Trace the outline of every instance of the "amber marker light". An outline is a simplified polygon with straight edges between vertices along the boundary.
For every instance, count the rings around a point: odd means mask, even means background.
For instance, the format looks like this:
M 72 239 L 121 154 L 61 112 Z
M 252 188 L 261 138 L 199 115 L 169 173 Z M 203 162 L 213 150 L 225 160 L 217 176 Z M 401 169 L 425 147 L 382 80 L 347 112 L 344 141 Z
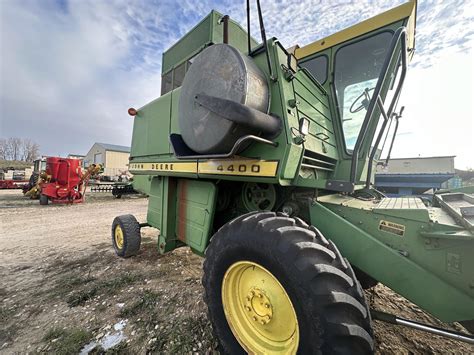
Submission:
M 136 116 L 138 112 L 137 111 L 135 108 L 129 108 L 128 110 L 128 114 L 131 116 Z

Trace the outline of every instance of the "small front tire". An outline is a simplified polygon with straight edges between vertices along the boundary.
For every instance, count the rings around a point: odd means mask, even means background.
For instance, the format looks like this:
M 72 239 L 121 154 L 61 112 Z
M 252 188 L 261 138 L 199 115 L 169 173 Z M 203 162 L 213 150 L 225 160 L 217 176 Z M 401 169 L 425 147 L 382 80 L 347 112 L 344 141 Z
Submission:
M 112 241 L 116 254 L 121 257 L 126 258 L 135 255 L 139 252 L 141 241 L 140 225 L 133 215 L 123 215 L 115 218 L 113 222 L 111 231 Z
M 49 200 L 47 195 L 41 194 L 39 199 L 40 205 L 48 205 Z

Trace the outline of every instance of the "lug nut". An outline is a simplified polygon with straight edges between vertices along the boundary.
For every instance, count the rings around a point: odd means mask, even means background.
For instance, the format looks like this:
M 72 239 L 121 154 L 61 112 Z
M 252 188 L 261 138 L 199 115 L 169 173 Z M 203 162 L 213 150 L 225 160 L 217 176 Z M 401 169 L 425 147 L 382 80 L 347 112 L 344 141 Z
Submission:
M 250 312 L 251 310 L 252 309 L 248 306 L 246 306 L 245 309 Z
M 268 308 L 270 308 L 270 305 L 267 303 L 265 303 L 265 307 Z
M 257 317 L 255 316 L 254 316 L 251 318 L 255 321 L 257 321 Z
M 259 322 L 263 325 L 264 325 L 267 323 L 263 320 L 262 320 Z

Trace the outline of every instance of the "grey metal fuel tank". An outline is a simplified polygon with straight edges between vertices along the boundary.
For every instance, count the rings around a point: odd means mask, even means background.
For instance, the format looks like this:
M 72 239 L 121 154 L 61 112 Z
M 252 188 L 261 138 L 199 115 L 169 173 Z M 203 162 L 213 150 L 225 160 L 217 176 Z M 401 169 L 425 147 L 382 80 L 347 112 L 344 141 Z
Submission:
M 199 104 L 196 99 L 200 96 L 229 100 L 266 114 L 269 107 L 269 92 L 267 80 L 258 67 L 253 63 L 251 58 L 244 55 L 228 44 L 214 44 L 202 51 L 194 60 L 183 81 L 179 104 L 179 125 L 182 137 L 187 146 L 198 153 L 205 154 L 225 153 L 230 151 L 238 139 L 247 134 L 259 135 L 258 128 L 240 124 L 225 118 L 217 113 Z

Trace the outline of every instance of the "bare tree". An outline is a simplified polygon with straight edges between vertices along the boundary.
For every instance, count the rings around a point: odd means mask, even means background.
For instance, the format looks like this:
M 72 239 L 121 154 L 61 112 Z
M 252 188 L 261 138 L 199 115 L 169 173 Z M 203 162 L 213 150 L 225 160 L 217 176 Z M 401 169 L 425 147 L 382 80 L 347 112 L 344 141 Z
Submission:
M 7 158 L 6 139 L 2 138 L 0 140 L 0 159 L 3 160 L 7 160 Z
M 12 137 L 7 139 L 0 139 L 0 159 L 7 160 L 20 160 L 30 162 L 34 161 L 39 155 L 39 145 L 35 142 L 30 139 L 24 139 Z
M 32 139 L 25 139 L 23 140 L 22 151 L 22 158 L 21 160 L 28 162 L 33 162 L 39 155 L 39 145 L 31 140 Z
M 19 138 L 10 138 L 8 139 L 11 152 L 11 160 L 20 160 L 21 156 L 22 144 L 22 140 Z

